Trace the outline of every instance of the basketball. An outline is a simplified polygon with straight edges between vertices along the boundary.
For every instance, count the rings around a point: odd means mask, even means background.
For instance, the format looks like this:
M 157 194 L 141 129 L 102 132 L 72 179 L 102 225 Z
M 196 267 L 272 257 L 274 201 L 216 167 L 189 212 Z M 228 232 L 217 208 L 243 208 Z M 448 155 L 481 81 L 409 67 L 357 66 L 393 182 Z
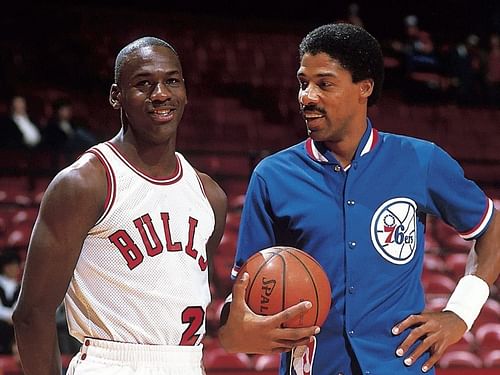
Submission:
M 311 309 L 285 323 L 285 327 L 306 327 L 315 325 L 320 326 L 324 323 L 329 312 L 331 301 L 331 288 L 329 280 L 321 265 L 311 256 L 304 251 L 291 247 L 277 247 L 265 248 L 248 259 L 238 273 L 248 272 L 249 276 L 249 282 L 246 292 L 246 301 L 251 310 L 260 315 L 272 315 L 303 301 L 310 301 L 312 305 Z

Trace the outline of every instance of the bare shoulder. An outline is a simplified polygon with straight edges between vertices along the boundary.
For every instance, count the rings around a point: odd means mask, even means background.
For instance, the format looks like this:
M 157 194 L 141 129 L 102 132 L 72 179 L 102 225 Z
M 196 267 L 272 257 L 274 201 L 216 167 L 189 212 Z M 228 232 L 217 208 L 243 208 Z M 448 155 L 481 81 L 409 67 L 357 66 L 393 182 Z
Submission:
M 81 158 L 58 173 L 49 185 L 42 201 L 41 210 L 50 208 L 49 212 L 69 211 L 67 210 L 75 209 L 79 212 L 85 211 L 86 207 L 92 211 L 98 211 L 99 207 L 103 207 L 106 198 L 107 188 L 107 184 L 106 171 L 100 161 L 93 154 L 84 154 Z

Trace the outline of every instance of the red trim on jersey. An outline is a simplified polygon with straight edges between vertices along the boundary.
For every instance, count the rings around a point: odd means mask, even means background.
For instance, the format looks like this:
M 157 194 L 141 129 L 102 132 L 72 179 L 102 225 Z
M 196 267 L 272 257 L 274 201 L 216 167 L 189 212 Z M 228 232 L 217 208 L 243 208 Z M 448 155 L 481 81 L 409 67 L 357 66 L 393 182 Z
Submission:
M 310 158 L 311 158 L 316 161 L 321 162 L 328 162 L 328 160 L 317 148 L 312 139 L 313 138 L 308 138 L 305 145 L 306 151 Z
M 316 160 L 316 159 L 313 152 L 312 147 L 312 139 L 310 138 L 309 137 L 306 141 L 305 148 L 306 146 L 306 151 L 311 158 Z
M 369 151 L 372 151 L 375 147 L 378 142 L 379 138 L 379 133 L 377 129 L 373 128 L 372 129 L 373 138 L 371 146 Z
M 182 165 L 180 159 L 176 154 L 176 167 L 174 171 L 171 176 L 165 177 L 152 177 L 147 174 L 136 167 L 120 152 L 116 146 L 109 142 L 105 142 L 105 145 L 109 147 L 125 165 L 127 165 L 131 170 L 144 179 L 151 183 L 158 185 L 168 185 L 173 184 L 177 182 L 182 178 L 183 172 Z
M 368 153 L 372 151 L 376 144 L 377 144 L 379 136 L 378 132 L 376 129 L 372 128 L 369 136 L 361 151 L 359 156 L 363 156 Z
M 231 277 L 233 280 L 236 279 L 237 275 L 239 272 L 241 268 L 241 266 L 235 265 L 234 265 L 231 271 Z
M 493 212 L 493 203 L 491 199 L 487 198 L 487 203 L 486 208 L 478 224 L 470 230 L 465 232 L 459 232 L 459 234 L 462 238 L 467 239 L 471 239 L 478 235 L 477 234 L 481 232 L 484 226 L 485 226 L 492 216 Z
M 116 196 L 116 180 L 114 172 L 110 164 L 103 154 L 96 148 L 91 149 L 86 152 L 93 154 L 100 161 L 103 166 L 105 170 L 107 181 L 107 189 L 106 198 L 104 204 L 104 211 L 100 218 L 97 220 L 96 225 L 102 221 L 109 212 L 115 200 Z
M 320 152 L 314 144 L 312 138 L 308 138 L 305 143 L 305 148 L 307 153 L 309 157 L 316 161 L 321 162 L 328 162 L 327 158 Z M 379 138 L 379 134 L 376 129 L 372 128 L 371 133 L 361 152 L 360 157 L 367 153 L 373 150 L 378 142 Z M 345 170 L 349 169 L 347 167 Z

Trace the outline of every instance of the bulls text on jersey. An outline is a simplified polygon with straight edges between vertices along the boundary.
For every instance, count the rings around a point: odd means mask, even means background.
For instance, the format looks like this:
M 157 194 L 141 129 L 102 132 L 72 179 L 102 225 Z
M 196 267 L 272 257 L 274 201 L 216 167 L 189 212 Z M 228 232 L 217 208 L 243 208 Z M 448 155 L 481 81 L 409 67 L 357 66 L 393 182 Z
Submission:
M 149 214 L 146 214 L 134 220 L 133 222 L 141 237 L 145 252 L 148 256 L 153 257 L 162 253 L 164 249 L 170 252 L 176 252 L 183 251 L 189 256 L 198 262 L 201 271 L 207 270 L 207 261 L 201 254 L 198 258 L 198 251 L 193 247 L 196 228 L 198 223 L 197 218 L 189 217 L 187 225 L 189 225 L 188 240 L 185 246 L 179 241 L 173 241 L 170 229 L 170 218 L 168 212 L 162 212 L 160 215 L 163 225 L 163 229 L 165 237 L 165 244 L 162 243 L 156 230 Z M 119 250 L 125 259 L 130 270 L 134 269 L 144 261 L 144 253 L 133 240 L 126 230 L 120 229 L 112 234 L 109 239 Z

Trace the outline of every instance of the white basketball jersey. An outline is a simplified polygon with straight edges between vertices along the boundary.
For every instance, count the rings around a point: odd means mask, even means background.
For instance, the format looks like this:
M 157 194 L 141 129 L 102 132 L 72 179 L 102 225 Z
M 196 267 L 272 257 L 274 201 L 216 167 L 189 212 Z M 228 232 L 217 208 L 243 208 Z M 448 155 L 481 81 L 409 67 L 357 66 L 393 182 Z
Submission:
M 108 179 L 108 194 L 103 215 L 89 232 L 84 242 L 65 300 L 69 330 L 71 334 L 81 341 L 86 337 L 132 343 L 160 345 L 198 345 L 205 332 L 205 314 L 210 298 L 206 244 L 214 229 L 215 217 L 197 173 L 181 154 L 177 153 L 177 169 L 173 176 L 163 179 L 151 178 L 137 169 L 110 143 L 106 141 L 88 150 L 98 157 L 105 167 Z

